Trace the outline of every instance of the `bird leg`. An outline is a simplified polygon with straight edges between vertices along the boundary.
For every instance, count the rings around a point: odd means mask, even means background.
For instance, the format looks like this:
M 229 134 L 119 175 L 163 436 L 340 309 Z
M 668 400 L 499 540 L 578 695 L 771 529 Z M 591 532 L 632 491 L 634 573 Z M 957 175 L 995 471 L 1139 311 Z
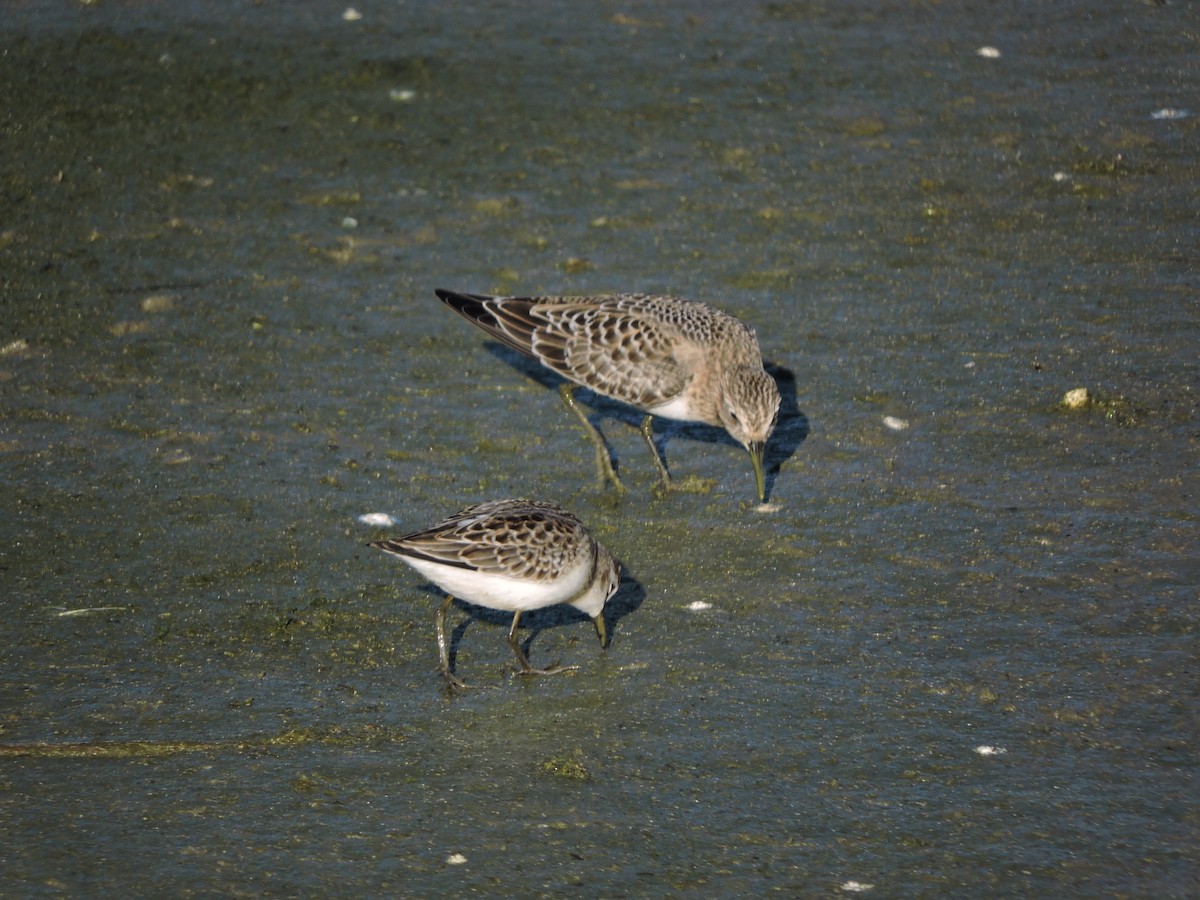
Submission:
M 595 449 L 598 475 L 602 483 L 606 480 L 612 483 L 619 492 L 624 492 L 625 488 L 614 468 L 608 448 L 598 430 L 592 425 L 574 397 L 574 386 L 567 381 L 559 386 L 559 394 L 563 401 L 579 420 Z
M 439 608 L 436 617 L 438 649 L 439 647 L 440 670 L 447 683 L 448 687 L 453 691 L 460 690 L 468 686 L 451 672 L 449 658 L 449 643 L 446 632 L 446 619 L 447 613 L 453 603 L 453 597 L 448 594 Z
M 593 618 L 593 623 L 602 648 L 603 649 L 607 648 L 609 641 L 608 631 L 606 622 L 604 618 L 603 611 Z
M 653 428 L 653 417 L 648 414 L 644 418 L 640 428 L 641 433 L 649 448 L 661 478 L 663 490 L 669 490 L 672 486 L 672 480 L 668 470 L 658 450 L 654 439 Z
M 555 674 L 565 670 L 556 663 L 545 669 L 536 668 L 531 665 L 527 655 L 521 647 L 517 634 L 522 610 L 516 610 L 508 636 L 508 643 L 516 655 L 521 667 L 517 674 L 524 675 L 544 675 Z

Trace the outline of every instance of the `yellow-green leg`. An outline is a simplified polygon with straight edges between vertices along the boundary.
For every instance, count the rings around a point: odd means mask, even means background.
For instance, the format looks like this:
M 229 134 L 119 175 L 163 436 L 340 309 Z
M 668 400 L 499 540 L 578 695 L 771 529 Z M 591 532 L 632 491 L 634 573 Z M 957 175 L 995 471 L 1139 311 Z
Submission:
M 546 675 L 560 673 L 564 669 L 556 663 L 545 669 L 541 669 L 533 667 L 521 646 L 517 634 L 522 611 L 516 610 L 508 636 L 508 642 L 517 657 L 521 667 L 517 674 L 524 675 Z
M 672 480 L 665 464 L 660 455 L 654 440 L 653 427 L 653 419 L 652 415 L 646 415 L 641 425 L 640 431 L 649 448 L 661 478 L 663 490 L 669 490 L 672 485 Z
M 458 678 L 450 671 L 449 652 L 449 642 L 446 632 L 446 616 L 453 603 L 453 597 L 448 595 L 440 606 L 436 617 L 438 646 L 439 650 L 440 670 L 448 685 L 451 690 L 460 690 L 468 686 Z
M 574 386 L 565 381 L 559 388 L 560 397 L 567 406 L 579 420 L 595 449 L 598 475 L 602 483 L 606 480 L 612 483 L 619 492 L 625 492 L 625 487 L 618 476 L 612 464 L 611 456 L 603 438 L 595 427 L 588 420 L 587 416 L 574 397 Z

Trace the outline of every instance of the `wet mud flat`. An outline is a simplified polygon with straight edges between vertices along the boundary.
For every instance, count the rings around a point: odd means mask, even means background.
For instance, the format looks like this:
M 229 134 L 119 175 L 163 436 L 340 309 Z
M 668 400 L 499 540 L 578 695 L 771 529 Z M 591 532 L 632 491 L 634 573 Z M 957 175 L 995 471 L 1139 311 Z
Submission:
M 0 187 L 0 576 L 5 590 L 0 672 L 0 817 L 6 837 L 3 893 L 168 893 L 479 892 L 928 894 L 1187 895 L 1196 880 L 1197 407 L 1195 47 L 1186 4 L 931 7 L 778 3 L 704 12 L 676 3 L 564 15 L 502 6 L 281 7 L 99 3 L 13 4 L 0 39 Z M 658 443 L 683 490 L 662 495 L 631 411 L 591 404 L 631 492 L 619 497 L 595 482 L 592 451 L 548 382 L 454 318 L 432 294 L 435 287 L 497 293 L 667 291 L 716 303 L 755 326 L 786 403 L 767 457 L 768 506 L 758 505 L 744 451 L 715 431 L 658 423 Z M 389 532 L 359 518 L 386 512 L 398 531 L 424 526 L 469 503 L 504 496 L 545 496 L 574 510 L 624 564 L 606 652 L 578 616 L 546 613 L 525 630 L 533 657 L 576 667 L 539 681 L 514 678 L 502 620 L 473 609 L 456 612 L 456 659 L 475 687 L 452 699 L 437 676 L 433 618 L 441 595 L 364 544 Z

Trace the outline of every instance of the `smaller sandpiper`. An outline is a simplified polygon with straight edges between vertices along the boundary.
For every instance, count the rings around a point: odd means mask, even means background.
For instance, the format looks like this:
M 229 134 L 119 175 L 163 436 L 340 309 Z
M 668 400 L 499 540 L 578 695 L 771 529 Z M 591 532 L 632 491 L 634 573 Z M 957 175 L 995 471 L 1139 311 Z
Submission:
M 619 587 L 620 569 L 614 558 L 589 532 L 577 517 L 553 503 L 508 498 L 470 506 L 427 529 L 386 540 L 371 542 L 371 546 L 397 556 L 448 593 L 436 615 L 440 670 L 452 691 L 467 686 L 451 671 L 445 618 L 455 598 L 492 609 L 514 612 L 507 639 L 519 663 L 518 675 L 544 675 L 564 671 L 556 665 L 543 669 L 532 666 L 517 637 L 522 612 L 562 604 L 571 605 L 591 618 L 603 649 L 609 639 L 602 608 Z
M 776 426 L 781 400 L 776 381 L 766 372 L 754 331 L 741 320 L 705 303 L 670 296 L 622 294 L 588 297 L 496 297 L 436 289 L 436 294 L 451 308 L 507 346 L 529 356 L 571 382 L 630 405 L 645 413 L 640 430 L 652 454 L 664 487 L 671 487 L 671 478 L 653 440 L 653 415 L 722 427 L 750 453 L 759 501 L 766 501 L 763 462 L 765 444 Z M 560 396 L 582 424 L 595 449 L 599 475 L 623 491 L 604 440 L 575 400 L 571 383 L 560 386 Z

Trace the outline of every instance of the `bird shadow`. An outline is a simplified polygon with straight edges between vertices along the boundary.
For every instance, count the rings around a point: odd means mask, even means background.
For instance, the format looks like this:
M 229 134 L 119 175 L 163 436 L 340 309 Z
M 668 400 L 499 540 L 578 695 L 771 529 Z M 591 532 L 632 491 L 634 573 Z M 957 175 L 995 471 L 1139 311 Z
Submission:
M 529 634 L 521 643 L 523 651 L 529 657 L 532 644 L 542 631 L 592 622 L 590 617 L 566 603 L 523 612 L 519 626 Z M 622 566 L 619 588 L 605 605 L 602 613 L 609 645 L 615 640 L 618 622 L 639 608 L 646 598 L 645 587 Z M 468 615 L 450 632 L 448 654 L 451 672 L 455 672 L 458 647 L 471 624 L 476 621 L 501 628 L 505 634 L 511 626 L 514 612 L 485 607 L 455 597 L 454 606 Z M 446 593 L 433 584 L 427 584 L 420 589 L 438 598 L 443 598 Z
M 793 371 L 772 361 L 764 361 L 764 368 L 776 382 L 781 396 L 781 402 L 776 427 L 767 446 L 764 456 L 764 471 L 767 500 L 771 495 L 782 465 L 793 457 L 810 433 L 809 419 L 799 406 L 796 377 Z
M 563 383 L 574 384 L 534 359 L 497 342 L 486 342 L 484 346 L 486 351 L 502 362 L 555 393 Z M 634 427 L 639 427 L 644 414 L 629 405 L 597 393 L 586 387 L 575 385 L 576 395 L 579 400 L 595 410 L 596 414 L 588 418 L 594 426 L 600 418 L 608 418 L 622 421 Z
M 776 382 L 782 398 L 778 420 L 764 456 L 765 486 L 768 500 L 782 465 L 793 456 L 809 434 L 809 421 L 799 407 L 794 371 L 768 360 L 763 366 Z M 701 423 L 687 422 L 655 417 L 655 442 L 660 455 L 666 460 L 666 445 L 675 435 L 709 444 L 721 444 L 741 448 L 739 444 L 722 428 Z M 546 388 L 555 392 L 566 380 L 534 359 L 497 342 L 485 342 L 484 347 L 492 356 Z M 599 430 L 599 421 L 606 418 L 620 421 L 634 428 L 640 427 L 644 414 L 628 404 L 613 400 L 582 386 L 576 386 L 577 399 L 595 411 L 588 419 Z M 609 445 L 615 468 L 620 471 L 620 460 Z

